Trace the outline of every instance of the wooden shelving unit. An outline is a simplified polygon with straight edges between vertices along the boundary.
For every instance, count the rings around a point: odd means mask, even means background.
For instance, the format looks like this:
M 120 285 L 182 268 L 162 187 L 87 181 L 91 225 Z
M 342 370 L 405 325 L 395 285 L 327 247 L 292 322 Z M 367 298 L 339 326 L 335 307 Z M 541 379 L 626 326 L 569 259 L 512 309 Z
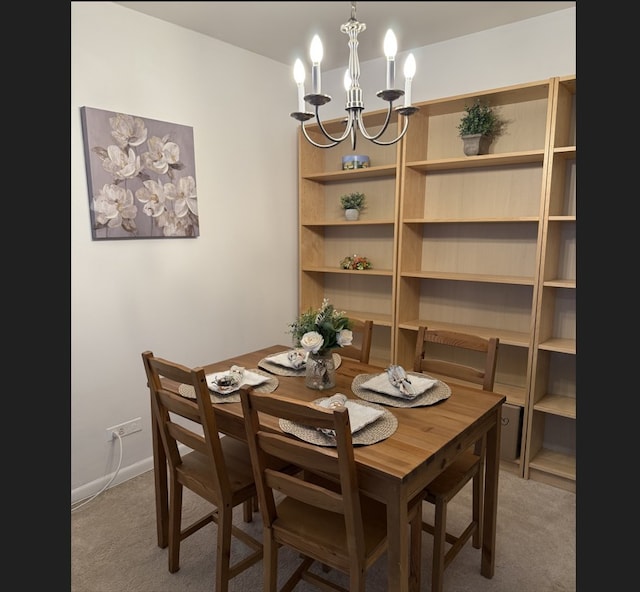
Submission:
M 341 156 L 354 153 L 348 142 L 328 150 L 316 148 L 299 135 L 300 310 L 319 306 L 324 296 L 355 318 L 372 318 L 375 322 L 372 361 L 383 366 L 393 362 L 411 368 L 418 327 L 447 328 L 501 338 L 495 389 L 507 396 L 508 403 L 524 408 L 520 458 L 502 462 L 503 467 L 526 478 L 533 478 L 569 489 L 575 488 L 575 236 L 576 214 L 575 185 L 575 76 L 545 80 L 419 103 L 403 141 L 382 148 L 366 142 L 354 152 L 370 156 L 371 168 L 341 171 Z M 492 141 L 489 154 L 467 157 L 456 129 L 466 106 L 477 97 L 491 105 L 504 122 L 504 132 Z M 366 193 L 367 207 L 356 222 L 346 222 L 338 200 L 341 194 L 358 191 Z M 363 271 L 341 270 L 339 260 L 355 253 L 369 257 L 374 269 Z M 382 124 L 384 111 L 364 114 L 368 128 Z M 336 119 L 325 126 L 334 133 L 344 124 Z M 319 129 L 311 127 L 310 135 L 321 142 Z M 388 137 L 397 132 L 398 121 L 394 121 Z

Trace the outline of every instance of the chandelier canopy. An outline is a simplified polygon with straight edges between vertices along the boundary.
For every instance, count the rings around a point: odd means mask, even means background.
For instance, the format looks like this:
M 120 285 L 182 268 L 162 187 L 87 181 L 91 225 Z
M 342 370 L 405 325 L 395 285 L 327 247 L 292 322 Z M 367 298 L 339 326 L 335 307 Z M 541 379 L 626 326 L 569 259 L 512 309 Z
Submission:
M 322 43 L 317 34 L 313 37 L 310 48 L 310 56 L 312 64 L 312 93 L 305 95 L 304 84 L 306 75 L 304 66 L 301 60 L 297 59 L 294 65 L 294 79 L 298 88 L 298 111 L 291 113 L 291 117 L 299 121 L 304 136 L 310 143 L 319 148 L 330 148 L 336 146 L 350 136 L 352 148 L 356 148 L 356 131 L 359 130 L 363 137 L 379 145 L 390 145 L 399 141 L 405 134 L 408 128 L 409 117 L 419 109 L 411 105 L 411 83 L 416 71 L 416 64 L 413 54 L 409 54 L 404 64 L 405 90 L 395 88 L 395 57 L 397 50 L 396 38 L 391 28 L 387 31 L 384 41 L 384 52 L 387 60 L 386 73 L 386 89 L 377 92 L 376 96 L 388 102 L 388 109 L 384 123 L 377 133 L 371 134 L 367 131 L 362 118 L 364 106 L 362 89 L 359 84 L 360 70 L 358 55 L 358 34 L 366 29 L 366 24 L 358 21 L 356 17 L 356 2 L 351 1 L 351 18 L 340 27 L 341 31 L 349 36 L 349 62 L 344 78 L 344 86 L 346 93 L 346 102 L 345 109 L 348 114 L 342 135 L 333 136 L 327 132 L 320 118 L 319 107 L 331 101 L 331 97 L 321 92 L 321 78 L 320 65 L 323 55 Z M 403 128 L 396 138 L 388 141 L 379 139 L 387 129 L 394 110 L 404 116 Z M 316 143 L 308 134 L 304 123 L 315 116 L 320 130 L 329 143 L 323 144 Z M 393 109 L 393 102 L 404 96 L 404 104 Z M 306 111 L 305 102 L 314 107 L 314 112 Z

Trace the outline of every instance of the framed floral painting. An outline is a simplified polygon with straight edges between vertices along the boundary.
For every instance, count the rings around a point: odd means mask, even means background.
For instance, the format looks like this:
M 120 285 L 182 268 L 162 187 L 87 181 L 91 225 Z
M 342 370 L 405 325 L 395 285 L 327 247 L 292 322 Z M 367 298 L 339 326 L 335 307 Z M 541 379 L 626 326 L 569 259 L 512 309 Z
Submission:
M 194 238 L 199 236 L 199 225 L 195 168 L 193 131 L 192 127 L 116 112 L 81 106 L 81 114 L 90 206 L 92 238 L 98 240 L 149 238 Z

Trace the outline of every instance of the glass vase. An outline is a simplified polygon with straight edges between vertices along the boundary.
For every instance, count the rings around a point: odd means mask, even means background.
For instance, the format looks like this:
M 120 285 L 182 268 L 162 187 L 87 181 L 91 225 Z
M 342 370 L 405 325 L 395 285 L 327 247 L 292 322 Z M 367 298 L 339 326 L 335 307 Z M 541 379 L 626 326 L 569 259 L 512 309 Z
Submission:
M 306 363 L 305 385 L 309 388 L 320 390 L 328 389 L 335 386 L 335 366 L 333 356 L 331 349 L 316 353 L 309 353 Z

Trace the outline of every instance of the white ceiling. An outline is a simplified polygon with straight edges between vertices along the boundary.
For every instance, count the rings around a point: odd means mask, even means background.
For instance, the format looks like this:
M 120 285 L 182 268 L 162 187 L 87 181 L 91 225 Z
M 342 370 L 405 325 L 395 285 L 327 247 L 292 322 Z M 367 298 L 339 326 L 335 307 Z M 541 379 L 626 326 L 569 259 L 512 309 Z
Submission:
M 116 3 L 131 9 L 192 30 L 291 66 L 298 57 L 308 64 L 308 48 L 314 34 L 320 34 L 324 47 L 323 70 L 330 70 L 347 66 L 348 54 L 348 36 L 340 31 L 340 26 L 348 21 L 351 15 L 351 2 L 242 2 L 135 1 Z M 535 2 L 383 2 L 356 2 L 357 19 L 367 27 L 358 37 L 358 54 L 361 62 L 383 57 L 383 40 L 387 29 L 392 28 L 398 40 L 398 53 L 405 51 L 576 6 L 576 2 L 539 1 Z

